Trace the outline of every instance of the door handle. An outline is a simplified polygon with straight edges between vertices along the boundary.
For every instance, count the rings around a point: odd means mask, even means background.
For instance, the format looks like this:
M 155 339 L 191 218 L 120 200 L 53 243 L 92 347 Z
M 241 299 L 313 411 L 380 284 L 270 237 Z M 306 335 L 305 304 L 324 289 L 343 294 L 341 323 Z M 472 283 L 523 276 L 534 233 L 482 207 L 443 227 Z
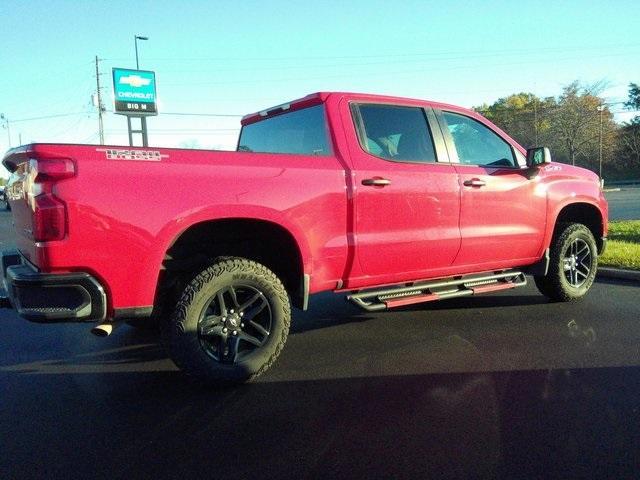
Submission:
M 485 181 L 475 178 L 469 180 L 465 180 L 463 183 L 464 186 L 479 187 L 481 187 L 486 185 Z
M 392 182 L 388 179 L 382 178 L 371 178 L 369 179 L 363 179 L 361 183 L 366 186 L 385 186 L 390 184 Z

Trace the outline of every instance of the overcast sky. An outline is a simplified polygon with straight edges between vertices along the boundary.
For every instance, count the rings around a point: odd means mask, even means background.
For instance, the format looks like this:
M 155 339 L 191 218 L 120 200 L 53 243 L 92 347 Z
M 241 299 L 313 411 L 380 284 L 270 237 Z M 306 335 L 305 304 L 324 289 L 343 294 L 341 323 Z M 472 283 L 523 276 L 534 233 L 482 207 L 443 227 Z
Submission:
M 96 88 L 94 56 L 98 54 L 105 106 L 112 111 L 111 67 L 135 67 L 134 34 L 149 36 L 149 41 L 139 42 L 141 68 L 156 71 L 160 116 L 149 120 L 150 143 L 159 146 L 197 146 L 205 148 L 235 148 L 239 117 L 175 116 L 166 113 L 192 113 L 245 114 L 320 90 L 363 91 L 438 100 L 466 106 L 478 105 L 523 90 L 542 96 L 557 95 L 565 85 L 576 79 L 588 83 L 604 79 L 609 82 L 604 95 L 609 102 L 625 101 L 628 82 L 640 82 L 640 36 L 638 32 L 640 1 L 500 1 L 324 1 L 304 2 L 266 1 L 124 1 L 0 0 L 3 36 L 0 51 L 0 110 L 9 120 L 12 145 L 34 141 L 97 143 L 97 115 L 90 101 Z M 106 113 L 106 143 L 127 144 L 125 117 Z M 0 129 L 0 151 L 9 147 L 7 129 Z M 57 117 L 35 120 L 28 119 L 53 115 Z M 613 105 L 612 111 L 621 111 L 622 105 Z

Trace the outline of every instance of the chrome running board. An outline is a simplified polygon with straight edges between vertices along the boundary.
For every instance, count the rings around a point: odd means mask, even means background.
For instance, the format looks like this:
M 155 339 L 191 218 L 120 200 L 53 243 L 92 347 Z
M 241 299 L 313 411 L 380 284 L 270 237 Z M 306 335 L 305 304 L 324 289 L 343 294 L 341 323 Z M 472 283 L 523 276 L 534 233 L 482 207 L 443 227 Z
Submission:
M 408 283 L 400 286 L 379 289 L 363 290 L 347 296 L 347 300 L 368 311 L 378 311 L 408 305 L 491 292 L 524 286 L 527 282 L 524 274 L 520 271 L 500 271 L 497 272 L 455 277 L 446 279 Z

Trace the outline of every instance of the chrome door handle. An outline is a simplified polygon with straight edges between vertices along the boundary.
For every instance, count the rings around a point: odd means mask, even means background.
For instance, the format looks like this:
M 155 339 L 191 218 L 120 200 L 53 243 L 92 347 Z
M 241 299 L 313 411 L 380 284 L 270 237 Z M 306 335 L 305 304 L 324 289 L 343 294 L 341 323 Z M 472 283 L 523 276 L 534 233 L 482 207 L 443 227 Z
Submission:
M 485 186 L 486 182 L 476 178 L 468 180 L 465 180 L 463 183 L 464 186 L 479 187 Z
M 361 183 L 366 186 L 385 186 L 390 184 L 391 182 L 390 180 L 382 178 L 371 178 L 369 179 L 363 179 Z

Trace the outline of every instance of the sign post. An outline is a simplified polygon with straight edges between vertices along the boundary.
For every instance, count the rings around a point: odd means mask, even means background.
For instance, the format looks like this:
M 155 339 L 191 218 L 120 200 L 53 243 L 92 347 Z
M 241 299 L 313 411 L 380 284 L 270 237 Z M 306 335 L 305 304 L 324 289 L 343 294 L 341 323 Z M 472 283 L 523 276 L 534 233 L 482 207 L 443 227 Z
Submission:
M 136 70 L 121 68 L 113 68 L 114 108 L 115 113 L 127 116 L 128 131 L 129 139 L 129 145 L 133 147 L 133 134 L 138 133 L 142 135 L 142 141 L 144 147 L 148 146 L 148 138 L 146 124 L 146 117 L 149 116 L 157 115 L 156 90 L 155 73 L 151 71 Z M 133 130 L 131 118 L 138 118 L 140 121 L 140 128 Z

